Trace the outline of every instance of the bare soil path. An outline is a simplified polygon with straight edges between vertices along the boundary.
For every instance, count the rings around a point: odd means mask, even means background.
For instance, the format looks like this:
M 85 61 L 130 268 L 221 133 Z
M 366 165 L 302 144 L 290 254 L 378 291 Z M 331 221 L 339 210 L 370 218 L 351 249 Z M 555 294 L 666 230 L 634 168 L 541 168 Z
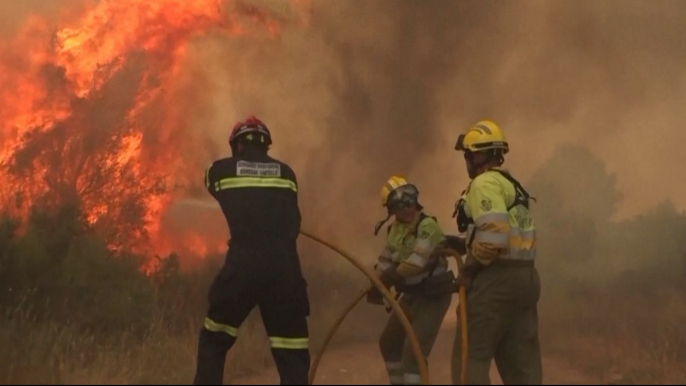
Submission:
M 384 364 L 376 344 L 365 344 L 353 345 L 342 348 L 329 348 L 319 368 L 315 384 L 345 384 L 354 385 L 377 384 L 389 384 L 384 368 Z M 429 360 L 430 379 L 432 384 L 443 385 L 451 385 L 450 363 L 455 330 L 454 318 L 448 316 L 445 321 Z M 553 357 L 544 357 L 544 384 L 568 384 L 585 385 L 602 384 L 603 380 L 594 378 L 561 359 Z M 261 384 L 278 384 L 278 375 L 274 366 L 257 375 L 236 379 L 232 384 L 256 385 Z M 491 370 L 491 384 L 502 384 L 494 365 Z

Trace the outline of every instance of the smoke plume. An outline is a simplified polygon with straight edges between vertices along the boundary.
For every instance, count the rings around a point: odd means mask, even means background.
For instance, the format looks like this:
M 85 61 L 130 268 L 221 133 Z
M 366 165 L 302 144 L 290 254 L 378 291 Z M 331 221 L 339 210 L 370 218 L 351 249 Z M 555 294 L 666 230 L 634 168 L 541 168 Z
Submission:
M 386 215 L 380 205 L 379 189 L 391 173 L 402 173 L 418 184 L 426 210 L 439 217 L 447 232 L 456 232 L 450 216 L 455 199 L 468 182 L 460 154 L 452 151 L 457 135 L 479 119 L 492 118 L 505 129 L 512 149 L 505 164 L 525 183 L 551 158 L 560 144 L 581 145 L 606 164 L 615 175 L 624 198 L 615 214 L 615 219 L 635 215 L 669 198 L 682 208 L 686 203 L 678 189 L 686 187 L 678 177 L 679 147 L 686 135 L 677 128 L 684 117 L 684 44 L 686 5 L 678 1 L 645 2 L 620 0 L 563 2 L 534 1 L 511 3 L 492 1 L 397 2 L 391 1 L 313 2 L 308 27 L 290 29 L 276 41 L 258 45 L 245 41 L 223 46 L 219 40 L 198 45 L 203 70 L 214 80 L 214 88 L 207 91 L 215 106 L 212 115 L 203 117 L 203 127 L 211 127 L 217 144 L 210 153 L 214 157 L 226 151 L 225 139 L 231 123 L 250 111 L 259 115 L 273 128 L 275 142 L 273 153 L 294 165 L 300 180 L 305 222 L 359 248 L 361 253 L 374 254 L 381 240 L 371 242 L 373 224 Z M 553 177 L 563 181 L 583 172 L 584 165 L 567 164 Z M 538 191 L 539 200 L 553 199 Z M 583 198 L 583 190 L 569 195 Z
M 298 177 L 305 226 L 353 247 L 372 260 L 382 241 L 372 237 L 373 225 L 386 214 L 380 204 L 379 189 L 391 174 L 402 173 L 419 186 L 421 201 L 430 214 L 437 216 L 448 234 L 457 232 L 450 216 L 455 201 L 468 182 L 461 156 L 452 149 L 458 134 L 480 119 L 491 118 L 503 127 L 512 146 L 505 165 L 526 185 L 550 159 L 564 166 L 547 178 L 572 181 L 584 168 L 556 152 L 560 145 L 580 145 L 607 166 L 623 198 L 611 215 L 615 220 L 641 213 L 668 199 L 682 210 L 686 205 L 681 190 L 686 187 L 679 174 L 681 144 L 686 136 L 678 127 L 686 116 L 684 62 L 686 5 L 682 1 L 586 0 L 565 3 L 536 0 L 513 3 L 494 1 L 351 1 L 347 2 L 254 0 L 222 2 L 222 6 L 246 18 L 266 15 L 279 22 L 280 32 L 274 39 L 259 39 L 249 34 L 227 36 L 209 29 L 193 36 L 172 90 L 164 90 L 177 108 L 165 115 L 163 108 L 155 108 L 148 122 L 171 122 L 185 130 L 163 135 L 162 143 L 174 144 L 177 160 L 165 159 L 164 164 L 184 164 L 182 181 L 187 197 L 210 200 L 202 185 L 203 165 L 228 154 L 227 135 L 233 123 L 252 112 L 269 124 L 274 136 L 273 155 L 293 165 Z M 56 0 L 0 3 L 4 37 L 18 33 L 32 16 L 47 17 L 56 24 L 68 20 L 99 1 Z M 198 231 L 216 234 L 224 221 L 193 223 L 194 208 L 173 211 Z M 143 144 L 156 144 L 154 125 L 147 124 Z M 555 199 L 544 192 L 531 192 L 542 201 Z M 2 55 L 22 56 L 15 47 Z M 584 197 L 583 189 L 568 197 Z M 194 186 L 191 167 L 197 168 Z

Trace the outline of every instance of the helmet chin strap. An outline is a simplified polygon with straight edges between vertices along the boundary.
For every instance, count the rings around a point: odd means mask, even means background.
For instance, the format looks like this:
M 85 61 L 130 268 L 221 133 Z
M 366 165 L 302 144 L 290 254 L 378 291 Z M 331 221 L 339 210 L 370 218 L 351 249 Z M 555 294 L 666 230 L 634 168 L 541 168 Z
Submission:
M 388 212 L 388 216 L 383 220 L 377 223 L 375 227 L 374 235 L 377 236 L 380 230 L 383 226 L 391 217 L 392 216 L 390 210 Z

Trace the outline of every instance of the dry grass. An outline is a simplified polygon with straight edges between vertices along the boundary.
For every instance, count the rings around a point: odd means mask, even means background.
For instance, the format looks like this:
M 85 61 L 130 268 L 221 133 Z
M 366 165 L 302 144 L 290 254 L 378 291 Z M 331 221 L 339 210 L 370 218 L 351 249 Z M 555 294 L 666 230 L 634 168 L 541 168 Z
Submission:
M 0 350 L 0 384 L 170 384 L 189 384 L 194 375 L 199 324 L 181 333 L 170 333 L 164 323 L 156 322 L 142 339 L 131 336 L 125 332 L 107 338 L 93 334 L 84 333 L 58 322 L 36 322 L 17 311 L 5 319 L 0 327 L 0 346 L 11 349 Z M 226 382 L 239 377 L 257 372 L 271 364 L 272 359 L 267 337 L 262 324 L 259 320 L 259 313 L 255 312 L 248 319 L 240 331 L 237 344 L 227 357 Z M 312 333 L 313 348 L 319 346 L 324 331 L 333 321 L 339 310 L 334 307 L 317 310 L 319 317 Z M 354 337 L 349 326 L 341 332 L 338 342 L 353 341 L 361 336 Z
M 658 288 L 648 291 L 639 287 L 620 291 L 616 288 L 595 288 L 585 293 L 567 297 L 565 301 L 547 302 L 542 307 L 545 311 L 542 317 L 542 344 L 546 353 L 566 358 L 575 365 L 609 384 L 667 384 L 682 383 L 686 376 L 686 309 L 683 302 L 686 292 L 681 288 L 660 284 Z
M 86 329 L 81 321 L 108 323 L 108 313 L 94 311 L 93 315 L 73 315 L 67 319 L 63 310 L 53 316 L 44 313 L 32 314 L 24 301 L 10 312 L 0 314 L 0 347 L 10 348 L 0 351 L 0 384 L 187 384 L 192 381 L 195 369 L 198 333 L 204 316 L 206 291 L 213 276 L 205 273 L 192 275 L 178 274 L 170 282 L 172 287 L 160 286 L 151 314 L 138 321 L 132 311 L 128 311 L 130 328 L 121 328 L 121 322 L 104 329 Z M 343 306 L 366 283 L 348 277 L 346 273 L 309 272 L 312 309 L 310 324 L 312 348 L 318 348 L 324 336 Z M 227 357 L 225 382 L 260 371 L 272 363 L 270 347 L 259 313 L 256 309 L 239 331 L 239 340 Z M 370 316 L 368 307 L 360 306 L 343 326 L 333 344 L 343 344 L 376 337 L 377 329 L 364 328 L 370 323 L 381 327 L 382 320 L 374 321 L 375 317 L 383 318 L 385 314 L 377 312 Z M 69 306 L 79 313 L 85 311 L 77 301 Z

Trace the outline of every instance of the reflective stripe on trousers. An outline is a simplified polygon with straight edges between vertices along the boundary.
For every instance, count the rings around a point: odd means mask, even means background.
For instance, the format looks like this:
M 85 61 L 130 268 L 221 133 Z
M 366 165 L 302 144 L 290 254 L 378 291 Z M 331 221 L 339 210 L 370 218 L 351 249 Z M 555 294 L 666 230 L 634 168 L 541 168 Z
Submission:
M 271 347 L 274 349 L 300 350 L 305 350 L 309 348 L 309 338 L 290 338 L 274 337 L 270 337 Z
M 420 374 L 407 374 L 407 372 L 404 376 L 404 381 L 405 385 L 420 385 L 422 384 L 422 380 Z
M 402 373 L 402 362 L 387 362 L 385 363 L 391 385 L 400 385 L 404 384 L 404 377 Z
M 238 337 L 237 336 L 237 329 L 229 325 L 218 323 L 214 321 L 209 318 L 205 318 L 204 325 L 204 329 L 211 332 L 221 333 L 225 333 L 234 338 Z

